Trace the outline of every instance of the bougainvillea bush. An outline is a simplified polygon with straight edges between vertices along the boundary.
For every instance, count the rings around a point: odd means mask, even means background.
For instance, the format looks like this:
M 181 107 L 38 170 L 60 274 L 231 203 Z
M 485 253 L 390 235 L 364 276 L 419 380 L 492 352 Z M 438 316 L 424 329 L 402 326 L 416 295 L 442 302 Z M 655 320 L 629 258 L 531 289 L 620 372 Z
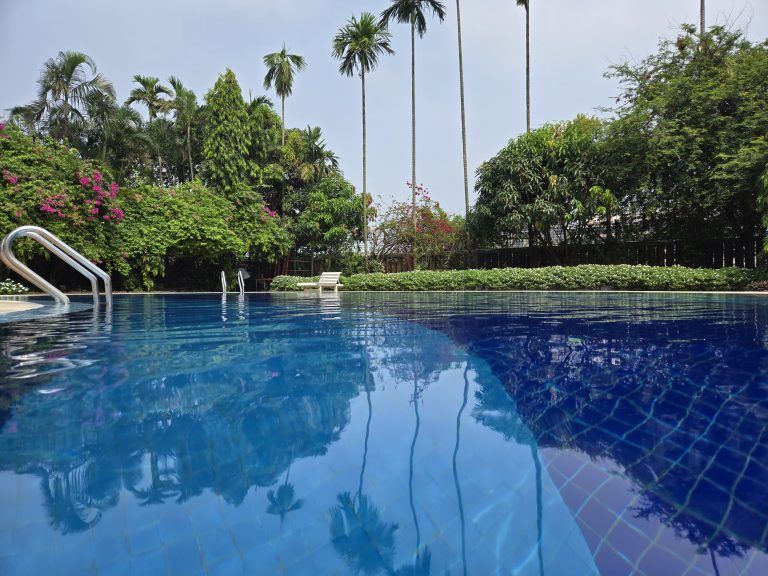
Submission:
M 202 262 L 216 262 L 221 257 L 249 252 L 269 259 L 288 251 L 292 240 L 282 219 L 273 211 L 266 208 L 259 193 L 246 188 L 231 190 L 228 199 L 194 180 L 167 189 L 140 180 L 123 189 L 104 171 L 92 162 L 81 159 L 77 151 L 47 139 L 33 139 L 8 125 L 0 124 L 0 237 L 20 225 L 36 225 L 46 228 L 110 273 L 121 275 L 124 287 L 151 289 L 165 271 L 165 263 L 169 257 L 193 257 Z M 43 251 L 38 243 L 20 238 L 13 246 L 18 257 L 25 259 Z
M 78 152 L 51 141 L 29 138 L 9 126 L 0 124 L 0 194 L 0 232 L 4 234 L 16 227 L 27 224 L 45 227 L 94 261 L 103 261 L 107 256 L 108 237 L 111 229 L 123 220 L 124 214 L 118 198 L 119 186 L 91 163 L 81 160 Z M 34 243 L 20 240 L 15 251 L 22 259 L 41 249 Z

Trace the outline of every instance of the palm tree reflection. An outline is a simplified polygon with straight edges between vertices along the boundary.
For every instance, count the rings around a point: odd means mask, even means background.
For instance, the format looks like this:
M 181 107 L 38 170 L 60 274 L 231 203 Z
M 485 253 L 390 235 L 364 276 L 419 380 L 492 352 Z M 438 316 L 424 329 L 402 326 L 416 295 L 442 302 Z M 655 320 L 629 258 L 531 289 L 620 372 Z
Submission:
M 290 464 L 286 472 L 284 483 L 276 490 L 268 490 L 267 497 L 270 503 L 267 507 L 266 512 L 273 515 L 280 515 L 281 529 L 286 515 L 301 508 L 304 504 L 302 499 L 295 500 L 295 489 L 293 485 L 288 483 L 288 479 L 290 471 Z
M 330 509 L 330 526 L 332 543 L 335 550 L 353 571 L 357 573 L 374 574 L 380 571 L 392 573 L 395 547 L 394 535 L 399 525 L 381 521 L 379 512 L 368 496 L 362 493 L 368 450 L 372 415 L 370 362 L 367 353 L 368 345 L 366 336 L 364 357 L 365 365 L 365 388 L 368 410 L 363 457 L 357 494 L 353 497 L 348 491 L 337 495 L 337 504 Z

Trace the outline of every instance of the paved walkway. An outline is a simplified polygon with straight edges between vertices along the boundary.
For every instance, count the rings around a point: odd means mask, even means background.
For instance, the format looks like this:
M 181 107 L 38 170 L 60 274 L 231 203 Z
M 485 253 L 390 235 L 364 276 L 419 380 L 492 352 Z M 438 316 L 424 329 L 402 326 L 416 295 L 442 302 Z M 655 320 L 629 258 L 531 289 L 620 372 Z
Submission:
M 0 300 L 0 315 L 13 312 L 17 312 L 29 310 L 42 307 L 41 304 L 18 300 Z

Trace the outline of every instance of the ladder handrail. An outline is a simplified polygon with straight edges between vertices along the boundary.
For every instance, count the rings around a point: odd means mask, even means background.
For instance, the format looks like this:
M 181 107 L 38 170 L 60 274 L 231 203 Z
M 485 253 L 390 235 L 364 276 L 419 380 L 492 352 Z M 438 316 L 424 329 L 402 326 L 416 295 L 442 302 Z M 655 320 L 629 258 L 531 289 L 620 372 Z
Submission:
M 11 246 L 17 237 L 28 237 L 34 240 L 63 260 L 90 281 L 92 288 L 95 306 L 99 306 L 98 276 L 104 283 L 106 304 L 109 309 L 112 305 L 112 288 L 111 279 L 109 275 L 55 235 L 43 228 L 35 226 L 21 226 L 6 235 L 0 243 L 0 259 L 12 270 L 51 296 L 60 304 L 69 304 L 68 297 L 16 258 Z
M 239 287 L 239 291 L 240 295 L 244 294 L 245 285 L 244 284 L 244 279 L 243 270 L 239 269 L 237 273 L 237 278 Z
M 226 293 L 227 291 L 227 284 L 225 272 L 222 269 L 221 276 L 222 293 Z

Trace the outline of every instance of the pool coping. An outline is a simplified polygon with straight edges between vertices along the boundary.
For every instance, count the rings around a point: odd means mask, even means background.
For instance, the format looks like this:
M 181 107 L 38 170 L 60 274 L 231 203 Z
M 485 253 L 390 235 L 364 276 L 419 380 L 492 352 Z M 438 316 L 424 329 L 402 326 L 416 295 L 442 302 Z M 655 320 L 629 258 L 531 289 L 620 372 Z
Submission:
M 366 293 L 370 294 L 383 293 L 410 293 L 414 294 L 419 293 L 445 294 L 458 293 L 536 293 L 559 294 L 606 294 L 610 293 L 619 294 L 658 294 L 681 295 L 705 295 L 756 296 L 768 297 L 768 292 L 764 291 L 673 291 L 623 290 L 428 290 L 412 291 L 406 290 L 342 291 L 337 294 L 330 293 L 331 297 L 336 297 L 340 294 Z M 24 313 L 46 307 L 54 302 L 30 302 L 29 299 L 47 297 L 45 293 L 30 293 L 22 295 L 0 295 L 0 322 L 4 323 L 34 318 L 34 311 L 29 316 Z M 219 291 L 196 291 L 192 292 L 178 291 L 124 292 L 113 292 L 118 296 L 132 296 L 201 295 L 225 295 Z M 294 294 L 299 295 L 306 293 L 299 291 L 249 291 L 244 294 Z M 68 292 L 67 296 L 87 296 L 91 293 L 81 292 Z M 225 296 L 237 296 L 239 292 L 227 292 Z M 311 292 L 309 296 L 317 295 Z

